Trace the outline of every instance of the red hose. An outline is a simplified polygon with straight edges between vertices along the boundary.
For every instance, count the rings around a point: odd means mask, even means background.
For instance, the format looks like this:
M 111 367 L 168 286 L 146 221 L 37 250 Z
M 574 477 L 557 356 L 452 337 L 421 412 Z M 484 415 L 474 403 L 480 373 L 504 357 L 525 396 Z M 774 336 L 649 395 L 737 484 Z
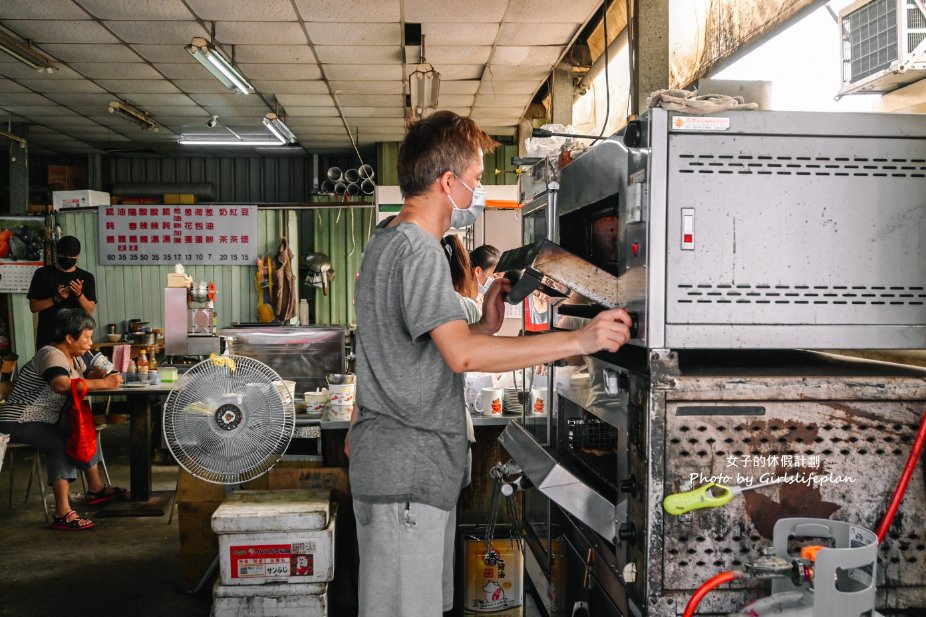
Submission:
M 908 485 L 926 442 L 926 412 L 924 412 L 915 441 L 893 496 L 877 533 L 878 543 L 881 544 L 886 536 L 905 494 Z
M 693 617 L 702 599 L 711 591 L 715 588 L 739 578 L 743 578 L 745 574 L 741 571 L 727 571 L 714 576 L 699 587 L 687 604 L 682 617 Z

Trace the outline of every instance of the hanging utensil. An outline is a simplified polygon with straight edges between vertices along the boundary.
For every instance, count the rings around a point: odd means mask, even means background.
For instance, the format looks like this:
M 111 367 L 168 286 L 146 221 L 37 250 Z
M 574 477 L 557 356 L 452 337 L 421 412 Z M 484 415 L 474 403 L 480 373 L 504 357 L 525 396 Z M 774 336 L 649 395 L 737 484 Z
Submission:
M 331 262 L 329 256 L 324 253 L 311 252 L 303 259 L 308 271 L 305 281 L 306 284 L 315 287 L 320 287 L 327 297 L 329 281 L 333 278 Z
M 730 502 L 733 498 L 742 494 L 746 491 L 760 489 L 779 484 L 784 480 L 756 484 L 751 486 L 726 485 L 714 482 L 703 485 L 689 491 L 668 495 L 663 502 L 664 509 L 668 514 L 678 516 L 698 509 L 723 506 Z

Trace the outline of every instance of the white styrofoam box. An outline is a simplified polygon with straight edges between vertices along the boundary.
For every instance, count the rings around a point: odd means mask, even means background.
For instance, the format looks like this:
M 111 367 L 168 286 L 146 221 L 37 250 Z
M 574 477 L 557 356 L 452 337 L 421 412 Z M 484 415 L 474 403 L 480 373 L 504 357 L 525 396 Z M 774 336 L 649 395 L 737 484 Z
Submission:
M 266 583 L 318 583 L 330 581 L 334 573 L 334 538 L 337 507 L 330 502 L 330 492 L 320 492 L 304 489 L 273 491 L 242 491 L 232 494 L 217 510 L 212 519 L 212 529 L 219 533 L 220 581 L 223 585 L 260 585 Z
M 278 584 L 248 587 L 223 585 L 216 581 L 213 590 L 213 604 L 210 617 L 239 617 L 244 614 L 250 617 L 325 617 L 327 613 L 327 584 Z
M 53 208 L 56 210 L 80 207 L 94 207 L 104 205 L 110 205 L 110 197 L 109 193 L 90 190 L 74 190 L 72 191 L 53 191 Z
M 233 492 L 214 513 L 211 520 L 212 529 L 218 534 L 233 533 L 251 533 L 302 530 L 322 530 L 326 528 L 331 514 L 331 495 L 329 491 L 320 491 L 308 489 L 286 489 L 284 490 L 245 490 Z

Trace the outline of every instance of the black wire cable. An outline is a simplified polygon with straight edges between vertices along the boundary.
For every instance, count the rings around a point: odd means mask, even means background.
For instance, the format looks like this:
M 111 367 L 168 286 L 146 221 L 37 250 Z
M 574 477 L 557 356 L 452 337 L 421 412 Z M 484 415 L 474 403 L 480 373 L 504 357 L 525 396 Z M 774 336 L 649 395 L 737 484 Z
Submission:
M 602 7 L 603 17 L 604 39 L 604 71 L 606 91 L 606 117 L 598 137 L 603 137 L 608 125 L 610 110 L 610 97 L 609 74 L 608 68 L 609 64 L 609 45 L 607 24 L 608 16 L 607 12 L 608 8 L 608 1 L 605 0 Z

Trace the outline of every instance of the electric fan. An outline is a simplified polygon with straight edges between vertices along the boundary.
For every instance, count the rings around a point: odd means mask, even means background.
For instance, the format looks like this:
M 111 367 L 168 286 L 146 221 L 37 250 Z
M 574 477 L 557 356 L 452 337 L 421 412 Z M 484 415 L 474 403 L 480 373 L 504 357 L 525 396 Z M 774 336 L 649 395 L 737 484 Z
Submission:
M 240 484 L 258 477 L 270 470 L 286 450 L 293 436 L 295 425 L 295 412 L 293 398 L 281 377 L 266 365 L 254 359 L 240 356 L 225 356 L 208 359 L 194 366 L 181 376 L 167 398 L 163 408 L 163 433 L 170 451 L 180 466 L 195 477 L 209 482 L 229 485 Z

